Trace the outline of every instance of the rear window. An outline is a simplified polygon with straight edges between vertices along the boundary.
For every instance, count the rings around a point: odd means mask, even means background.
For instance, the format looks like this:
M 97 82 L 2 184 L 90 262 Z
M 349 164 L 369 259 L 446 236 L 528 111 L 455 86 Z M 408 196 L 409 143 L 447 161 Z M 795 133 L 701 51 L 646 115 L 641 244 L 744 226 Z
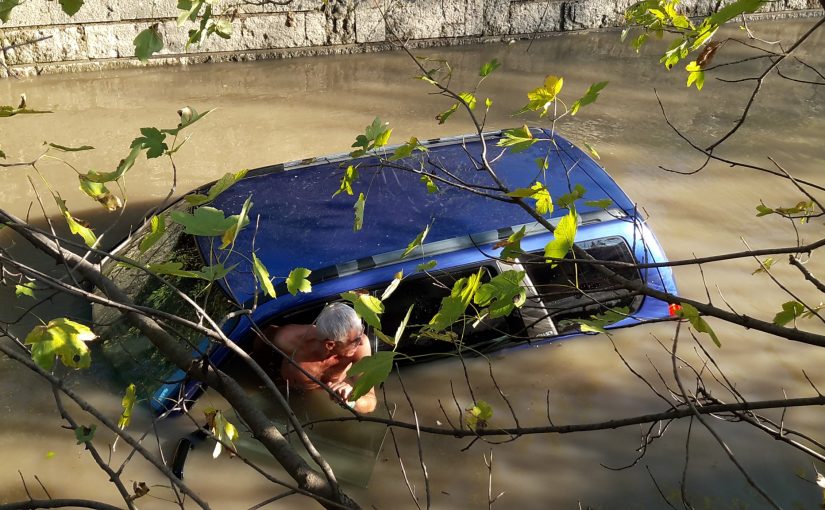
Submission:
M 524 267 L 549 316 L 556 324 L 566 319 L 585 319 L 595 314 L 603 313 L 609 309 L 628 307 L 632 314 L 640 306 L 642 297 L 616 285 L 593 264 L 568 262 L 564 261 L 553 267 L 544 262 L 543 254 L 535 253 L 523 259 Z M 597 260 L 619 262 L 636 263 L 633 255 L 624 239 L 620 237 L 609 237 L 576 244 Z M 612 268 L 614 272 L 629 280 L 642 281 L 637 268 L 627 268 Z
M 162 356 L 148 339 L 135 327 L 131 326 L 119 310 L 95 304 L 93 311 L 96 332 L 102 340 L 98 347 L 118 378 L 124 383 L 134 383 L 145 395 L 153 392 L 165 379 L 176 367 Z M 109 258 L 103 265 L 103 273 L 128 294 L 136 304 L 159 310 L 195 322 L 200 320 L 192 307 L 179 297 L 174 290 L 142 270 L 121 264 Z M 183 263 L 182 269 L 199 270 L 204 264 L 193 236 L 184 233 L 184 227 L 168 221 L 166 235 L 154 246 L 141 254 L 138 245 L 144 234 L 145 229 L 138 230 L 127 244 L 117 252 L 119 256 L 135 260 L 145 265 L 173 260 Z M 164 276 L 168 282 L 197 302 L 214 320 L 219 321 L 238 308 L 223 293 L 217 285 L 209 286 L 205 280 L 172 276 Z M 194 349 L 202 337 L 197 331 L 172 323 L 161 322 L 165 329 L 190 349 Z M 184 210 L 189 206 L 182 201 L 168 210 Z

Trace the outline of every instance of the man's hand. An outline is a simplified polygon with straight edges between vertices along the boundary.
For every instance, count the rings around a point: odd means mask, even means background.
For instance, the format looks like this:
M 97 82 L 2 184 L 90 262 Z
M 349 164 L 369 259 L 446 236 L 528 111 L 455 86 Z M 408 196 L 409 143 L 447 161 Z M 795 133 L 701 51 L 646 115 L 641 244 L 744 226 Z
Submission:
M 335 394 L 337 396 L 346 403 L 349 396 L 352 392 L 353 388 L 351 384 L 345 381 L 340 381 L 330 385 L 330 388 Z

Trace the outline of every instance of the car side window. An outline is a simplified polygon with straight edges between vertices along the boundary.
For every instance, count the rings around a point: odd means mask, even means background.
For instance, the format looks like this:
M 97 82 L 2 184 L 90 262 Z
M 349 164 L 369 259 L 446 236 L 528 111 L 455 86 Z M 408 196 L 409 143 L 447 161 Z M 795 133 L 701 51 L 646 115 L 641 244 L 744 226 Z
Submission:
M 440 309 L 443 298 L 449 296 L 452 288 L 456 281 L 477 273 L 480 267 L 482 271 L 482 283 L 487 282 L 498 273 L 498 269 L 490 264 L 459 269 L 455 271 L 422 275 L 409 278 L 401 283 L 392 295 L 384 301 L 385 310 L 381 317 L 382 331 L 389 336 L 393 336 L 406 315 L 409 308 L 413 306 L 410 318 L 396 350 L 412 357 L 454 351 L 458 343 L 465 348 L 483 351 L 491 350 L 505 341 L 512 341 L 511 336 L 521 334 L 524 327 L 518 312 L 506 317 L 476 321 L 475 317 L 477 310 L 471 305 L 466 312 L 467 319 L 457 321 L 448 331 L 458 339 L 454 342 L 430 337 L 421 333 L 424 328 Z M 379 344 L 378 349 L 387 349 L 392 347 Z

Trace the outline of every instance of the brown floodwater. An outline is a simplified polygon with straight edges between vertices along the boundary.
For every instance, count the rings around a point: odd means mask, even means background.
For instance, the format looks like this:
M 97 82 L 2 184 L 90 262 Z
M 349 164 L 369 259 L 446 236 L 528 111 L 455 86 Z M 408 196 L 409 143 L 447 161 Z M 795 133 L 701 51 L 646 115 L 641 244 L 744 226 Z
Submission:
M 401 52 L 50 76 L 0 82 L 0 104 L 14 104 L 24 92 L 30 107 L 54 111 L 46 116 L 24 115 L 0 120 L 0 145 L 9 162 L 35 159 L 47 141 L 65 146 L 93 145 L 96 150 L 62 156 L 79 170 L 112 171 L 142 127 L 174 127 L 180 106 L 216 110 L 190 129 L 191 137 L 175 158 L 176 195 L 232 171 L 348 150 L 358 133 L 377 116 L 392 123 L 394 141 L 469 133 L 473 126 L 457 114 L 441 126 L 433 118 L 451 104 L 418 79 L 411 59 Z M 709 77 L 702 92 L 686 89 L 682 70 L 664 71 L 651 50 L 638 54 L 620 43 L 618 32 L 561 35 L 540 41 L 416 51 L 450 61 L 458 89 L 471 88 L 480 65 L 495 57 L 503 66 L 484 83 L 478 95 L 494 99 L 488 129 L 516 126 L 525 121 L 510 115 L 526 102 L 526 92 L 540 85 L 547 73 L 564 76 L 563 98 L 573 101 L 593 82 L 610 80 L 597 102 L 557 127 L 565 137 L 596 147 L 603 165 L 643 210 L 671 260 L 697 257 L 820 239 L 822 219 L 795 227 L 775 216 L 756 217 L 756 205 L 789 206 L 803 199 L 791 182 L 715 162 L 692 176 L 663 171 L 660 167 L 688 172 L 703 162 L 665 123 L 657 101 L 656 90 L 671 120 L 702 145 L 728 130 L 745 103 L 752 82 L 724 84 Z M 375 462 L 362 451 L 329 453 L 351 481 L 344 488 L 366 508 L 415 508 L 410 491 L 426 506 L 428 485 L 432 508 L 488 508 L 488 492 L 501 495 L 492 508 L 666 508 L 665 496 L 678 508 L 683 474 L 687 497 L 696 508 L 767 508 L 701 423 L 685 421 L 668 425 L 640 456 L 644 427 L 570 434 L 525 436 L 504 444 L 423 435 L 420 440 L 406 430 L 387 437 Z M 658 324 L 623 330 L 609 338 L 595 335 L 490 357 L 495 385 L 485 359 L 443 361 L 402 370 L 401 375 L 421 425 L 444 426 L 476 398 L 489 402 L 495 411 L 490 427 L 514 426 L 507 402 L 516 410 L 519 425 L 533 426 L 596 422 L 667 410 L 667 405 L 625 366 L 616 351 L 659 392 L 668 393 L 659 375 L 672 382 L 670 358 L 659 342 L 671 345 L 674 324 Z M 50 387 L 14 362 L 0 358 L 0 503 L 43 496 L 99 499 L 118 504 L 119 496 L 57 415 Z M 825 87 L 781 80 L 774 74 L 765 84 L 745 126 L 717 154 L 771 167 L 769 157 L 797 179 L 817 180 L 825 160 Z M 718 365 L 748 400 L 816 395 L 805 375 L 822 389 L 824 350 L 711 321 L 723 347 L 700 337 Z M 707 419 L 753 479 L 785 508 L 817 508 L 823 494 L 812 481 L 825 467 L 749 426 Z M 757 262 L 747 259 L 675 270 L 681 293 L 769 321 L 791 297 L 762 274 L 753 275 Z M 27 168 L 3 168 L 2 207 L 18 215 L 41 218 L 39 195 L 49 215 L 57 213 L 43 181 L 59 189 L 73 212 L 99 229 L 116 219 L 81 197 L 73 168 L 55 159 L 42 159 L 36 173 Z M 234 458 L 210 459 L 208 449 L 195 449 L 186 472 L 186 482 L 215 508 L 248 508 L 278 493 L 279 489 Z M 140 161 L 125 179 L 126 211 L 104 239 L 113 244 L 172 188 L 173 169 L 161 159 Z M 73 377 L 71 385 L 115 420 L 120 411 L 120 391 L 101 374 Z M 141 508 L 168 508 L 171 495 L 162 478 L 140 460 L 125 470 L 126 481 L 146 481 L 153 490 L 139 502 Z M 765 413 L 790 428 L 822 438 L 823 410 L 816 408 Z M 823 295 L 779 257 L 773 274 L 801 301 L 819 305 Z M 789 41 L 812 25 L 812 20 L 755 24 L 764 39 Z M 81 303 L 57 298 L 33 310 L 42 319 L 63 315 L 84 318 L 89 312 Z M 808 63 L 825 67 L 825 36 L 820 32 L 796 53 Z M 414 419 L 398 379 L 394 376 L 385 388 L 399 418 Z M 168 420 L 159 426 L 162 446 L 194 427 L 191 422 Z M 13 320 L 26 304 L 5 292 L 0 319 Z M 697 364 L 696 343 L 683 330 L 679 354 Z M 293 496 L 266 507 L 314 508 L 313 502 Z M 746 55 L 743 45 L 727 44 L 716 62 Z M 752 76 L 761 69 L 752 61 L 724 76 Z M 131 430 L 151 432 L 147 412 L 138 412 Z M 813 274 L 823 276 L 825 264 L 814 256 L 806 265 Z M 805 319 L 798 327 L 825 334 L 823 323 Z M 817 76 L 798 64 L 788 71 L 811 80 Z M 49 265 L 19 245 L 15 252 L 41 265 Z M 29 317 L 12 328 L 22 335 L 37 319 Z M 198 406 L 222 406 L 221 400 L 208 393 Z M 106 454 L 111 435 L 101 432 L 97 442 Z M 689 388 L 696 386 L 682 361 L 680 373 Z M 111 458 L 121 461 L 129 449 L 120 443 Z M 79 422 L 94 421 L 70 406 Z M 718 399 L 733 400 L 717 383 Z M 153 433 L 144 441 L 157 449 Z

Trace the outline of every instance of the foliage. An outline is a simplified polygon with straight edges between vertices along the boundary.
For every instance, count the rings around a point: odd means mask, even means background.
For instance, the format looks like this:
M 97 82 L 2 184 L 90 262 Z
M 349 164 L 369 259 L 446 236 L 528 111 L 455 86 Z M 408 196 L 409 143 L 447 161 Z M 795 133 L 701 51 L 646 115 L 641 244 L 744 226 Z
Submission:
M 622 320 L 629 316 L 630 310 L 627 306 L 615 309 L 610 309 L 602 313 L 591 315 L 589 319 L 570 319 L 559 322 L 559 328 L 565 328 L 571 324 L 578 325 L 581 332 L 603 333 L 607 334 L 606 327 Z
M 364 134 L 360 134 L 356 137 L 356 141 L 350 146 L 356 149 L 350 153 L 351 157 L 356 158 L 364 155 L 368 152 L 385 146 L 388 142 L 392 132 L 392 130 L 387 122 L 382 122 L 377 116 L 371 124 L 367 126 Z
M 554 231 L 554 239 L 545 246 L 544 254 L 545 258 L 549 260 L 551 267 L 555 267 L 557 264 L 556 260 L 563 259 L 572 248 L 577 230 L 578 214 L 572 208 L 567 215 L 561 218 Z
M 121 403 L 123 410 L 118 422 L 118 427 L 121 429 L 125 429 L 131 422 L 132 413 L 137 400 L 136 395 L 136 388 L 134 384 L 129 384 L 122 399 Z
M 351 402 L 354 402 L 369 392 L 374 387 L 386 380 L 392 368 L 395 356 L 395 351 L 379 351 L 356 362 L 349 370 L 347 375 L 356 379 L 352 392 L 347 399 Z
M 84 343 L 97 338 L 88 326 L 63 318 L 57 318 L 44 325 L 35 326 L 26 337 L 24 343 L 31 346 L 31 356 L 35 363 L 45 370 L 52 370 L 56 357 L 66 366 L 72 368 L 89 368 L 91 361 L 91 356 L 88 348 Z
M 423 245 L 424 241 L 429 233 L 430 225 L 427 225 L 424 230 L 417 235 L 415 239 L 410 242 L 404 251 L 401 256 L 402 259 L 408 256 L 415 248 Z
M 765 4 L 768 0 L 737 0 L 723 7 L 711 15 L 704 18 L 700 24 L 696 25 L 686 16 L 678 11 L 680 0 L 643 0 L 632 5 L 626 12 L 627 22 L 641 30 L 641 34 L 630 43 L 638 52 L 651 35 L 661 39 L 666 34 L 675 36 L 660 61 L 668 70 L 681 61 L 687 58 L 689 54 L 701 49 L 697 58 L 686 65 L 685 69 L 688 73 L 687 86 L 695 85 L 700 91 L 704 83 L 704 70 L 710 63 L 719 48 L 719 44 L 710 42 L 720 26 L 744 14 L 753 13 Z M 621 32 L 623 41 L 634 27 L 632 26 Z
M 709 335 L 717 347 L 721 347 L 721 343 L 717 336 L 709 324 L 703 318 L 695 307 L 687 303 L 681 303 L 681 310 L 678 311 L 678 315 L 683 318 L 688 320 L 695 330 L 701 333 L 705 333 Z
M 233 441 L 237 440 L 239 436 L 237 429 L 224 415 L 221 411 L 213 408 L 209 408 L 204 411 L 207 421 L 207 427 L 216 440 L 216 444 L 212 454 L 213 458 L 217 458 L 224 448 L 228 448 L 234 455 L 234 446 Z
M 486 428 L 488 421 L 493 417 L 493 409 L 486 401 L 480 400 L 474 403 L 473 407 L 466 410 L 465 420 L 468 427 L 472 430 L 481 430 Z
M 299 292 L 303 292 L 306 293 L 311 292 L 311 284 L 307 277 L 311 274 L 311 270 L 304 268 L 296 268 L 291 270 L 286 280 L 287 288 L 290 294 L 295 295 Z
M 486 308 L 490 318 L 504 317 L 510 314 L 514 309 L 522 306 L 526 300 L 526 292 L 521 283 L 524 279 L 526 273 L 524 271 L 508 270 L 492 278 L 490 282 L 482 284 L 476 292 L 473 298 L 475 304 Z
M 384 310 L 384 306 L 381 300 L 364 292 L 356 292 L 350 291 L 345 293 L 341 294 L 342 298 L 352 303 L 354 309 L 357 315 L 363 319 L 366 323 L 377 330 L 381 330 L 381 325 L 379 316 Z

